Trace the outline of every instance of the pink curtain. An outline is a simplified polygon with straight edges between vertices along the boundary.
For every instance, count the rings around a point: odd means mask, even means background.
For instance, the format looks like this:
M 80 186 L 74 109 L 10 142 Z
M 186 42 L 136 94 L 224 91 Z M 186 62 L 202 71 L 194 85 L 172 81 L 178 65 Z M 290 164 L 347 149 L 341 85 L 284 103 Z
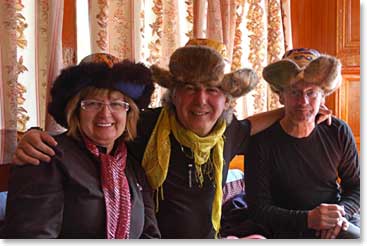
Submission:
M 262 70 L 268 63 L 280 59 L 283 53 L 288 49 L 292 47 L 290 21 L 290 0 L 226 0 L 197 0 L 194 6 L 194 36 L 202 38 L 205 37 L 217 40 L 222 42 L 226 45 L 229 52 L 228 57 L 232 64 L 232 70 L 244 67 L 254 68 L 261 79 Z M 264 80 L 250 94 L 238 99 L 236 109 L 237 117 L 241 119 L 253 114 L 279 107 L 276 95 L 272 93 Z
M 261 71 L 268 63 L 279 59 L 285 50 L 292 47 L 290 23 L 290 0 L 139 0 L 89 0 L 88 5 L 89 23 L 91 31 L 90 40 L 82 40 L 91 44 L 91 52 L 108 52 L 121 58 L 126 58 L 146 63 L 147 65 L 156 64 L 167 67 L 170 56 L 175 49 L 183 45 L 191 38 L 210 38 L 226 43 L 232 70 L 244 67 L 252 67 L 261 78 Z M 32 126 L 40 126 L 50 131 L 57 132 L 62 131 L 47 114 L 47 105 L 51 83 L 62 67 L 62 36 L 63 0 L 38 0 L 30 14 L 25 11 L 35 1 L 15 0 L 4 0 L 0 7 L 1 34 L 0 45 L 1 104 L 0 109 L 0 163 L 9 162 L 16 143 L 16 131 L 23 131 Z M 278 107 L 276 97 L 262 80 L 257 88 L 247 95 L 237 100 L 236 113 L 241 120 L 249 115 Z M 157 85 L 153 98 L 152 107 L 160 106 L 160 100 L 164 90 Z
M 63 0 L 41 0 L 37 1 L 15 0 L 4 0 L 0 6 L 0 31 L 1 35 L 0 44 L 0 75 L 1 79 L 0 90 L 0 163 L 10 163 L 17 141 L 17 131 L 22 132 L 32 126 L 40 126 L 49 131 L 53 132 L 62 130 L 50 118 L 47 114 L 47 104 L 49 100 L 49 91 L 52 82 L 57 75 L 62 67 L 62 35 Z
M 189 33 L 192 28 L 192 1 L 168 0 L 154 0 L 148 1 L 140 0 L 104 1 L 89 0 L 89 15 L 91 35 L 91 52 L 108 52 L 122 59 L 126 58 L 138 61 L 144 62 L 148 65 L 157 63 L 162 66 L 166 66 L 173 51 L 178 47 L 183 45 L 188 39 Z M 157 86 L 153 98 L 152 108 L 160 105 L 160 97 L 164 90 Z M 185 19 L 179 19 L 179 15 L 184 15 Z
M 223 42 L 227 47 L 232 70 L 244 67 L 253 67 L 261 78 L 262 67 L 275 60 L 279 59 L 286 49 L 292 47 L 291 41 L 290 18 L 290 0 L 188 0 L 184 1 L 174 0 L 156 0 L 146 1 L 142 0 L 136 1 L 131 0 L 115 1 L 89 0 L 89 15 L 91 31 L 91 40 L 92 52 L 106 51 L 122 58 L 127 58 L 151 64 L 158 64 L 162 66 L 167 66 L 170 56 L 175 49 L 185 44 L 192 37 L 213 39 Z M 251 94 L 237 100 L 236 113 L 239 118 L 244 118 L 249 115 L 278 107 L 277 99 L 263 80 Z M 152 107 L 159 106 L 163 89 L 157 86 L 153 98 Z
M 18 109 L 17 100 L 18 95 L 17 90 L 18 85 L 17 80 L 17 55 L 16 51 L 17 47 L 16 38 L 16 11 L 15 7 L 16 1 L 8 1 L 0 5 L 0 31 L 1 35 L 0 42 L 0 89 L 0 163 L 9 163 L 11 160 L 13 151 L 15 150 L 16 143 L 17 121 L 17 113 Z

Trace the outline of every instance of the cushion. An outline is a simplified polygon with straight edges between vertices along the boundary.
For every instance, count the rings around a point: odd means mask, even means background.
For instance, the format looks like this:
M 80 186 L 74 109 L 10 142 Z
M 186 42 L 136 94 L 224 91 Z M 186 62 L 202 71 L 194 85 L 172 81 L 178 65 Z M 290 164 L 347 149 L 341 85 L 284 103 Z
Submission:
M 222 203 L 224 203 L 237 194 L 239 194 L 245 190 L 244 177 L 244 175 L 242 171 L 238 169 L 229 169 L 225 186 L 223 188 L 223 199 Z

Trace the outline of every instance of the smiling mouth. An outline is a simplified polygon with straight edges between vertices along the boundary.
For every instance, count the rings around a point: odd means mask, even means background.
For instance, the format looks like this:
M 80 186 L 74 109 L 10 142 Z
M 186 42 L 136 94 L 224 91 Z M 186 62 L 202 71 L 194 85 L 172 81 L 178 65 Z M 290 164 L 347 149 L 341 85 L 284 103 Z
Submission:
M 190 112 L 195 116 L 203 116 L 209 114 L 209 112 Z
M 110 127 L 114 124 L 112 123 L 97 123 L 96 125 L 99 127 Z

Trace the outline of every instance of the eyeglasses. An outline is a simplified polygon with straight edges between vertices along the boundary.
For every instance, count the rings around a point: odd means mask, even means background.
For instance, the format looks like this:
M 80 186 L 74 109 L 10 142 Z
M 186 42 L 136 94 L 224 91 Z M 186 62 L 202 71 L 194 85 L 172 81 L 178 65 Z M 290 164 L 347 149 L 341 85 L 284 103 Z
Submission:
M 127 112 L 129 109 L 130 108 L 128 103 L 123 101 L 113 101 L 109 103 L 105 103 L 101 101 L 90 99 L 86 99 L 88 100 L 82 100 L 80 104 L 82 109 L 88 112 L 99 112 L 105 105 L 108 106 L 109 110 L 114 113 L 116 113 Z
M 294 98 L 298 98 L 306 96 L 309 99 L 313 99 L 318 98 L 316 97 L 322 93 L 320 90 L 316 90 L 312 89 L 311 90 L 303 91 L 295 89 L 290 89 L 286 91 L 290 96 Z

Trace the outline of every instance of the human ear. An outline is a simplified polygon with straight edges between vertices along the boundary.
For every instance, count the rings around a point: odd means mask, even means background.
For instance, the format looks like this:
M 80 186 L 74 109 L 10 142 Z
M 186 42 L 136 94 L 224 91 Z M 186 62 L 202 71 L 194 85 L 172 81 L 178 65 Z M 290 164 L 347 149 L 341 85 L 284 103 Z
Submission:
M 226 97 L 226 99 L 224 109 L 227 110 L 230 108 L 231 102 L 230 98 Z

